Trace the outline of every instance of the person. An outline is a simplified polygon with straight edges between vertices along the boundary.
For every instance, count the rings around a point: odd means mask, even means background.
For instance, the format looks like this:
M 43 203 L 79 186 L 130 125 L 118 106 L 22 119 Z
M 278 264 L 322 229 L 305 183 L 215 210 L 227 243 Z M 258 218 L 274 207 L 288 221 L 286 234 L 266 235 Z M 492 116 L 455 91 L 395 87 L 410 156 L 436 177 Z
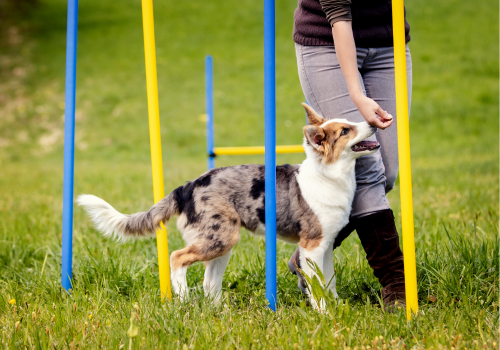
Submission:
M 334 249 L 356 229 L 368 262 L 382 286 L 382 296 L 385 308 L 390 310 L 405 303 L 404 262 L 394 219 L 386 194 L 394 187 L 398 171 L 397 126 L 392 25 L 392 0 L 300 0 L 294 15 L 294 28 L 293 37 L 295 44 L 299 77 L 304 94 L 309 104 L 327 119 L 344 118 L 353 122 L 365 121 L 379 129 L 373 137 L 381 144 L 380 152 L 360 157 L 356 163 L 356 180 L 357 186 L 348 225 L 341 230 L 334 243 Z M 300 268 L 299 249 L 297 249 L 288 263 L 290 270 L 298 276 L 300 289 L 305 293 L 305 282 L 296 268 Z M 410 106 L 412 73 L 411 54 L 406 44 L 408 100 Z M 405 18 L 406 43 L 410 42 L 409 25 Z

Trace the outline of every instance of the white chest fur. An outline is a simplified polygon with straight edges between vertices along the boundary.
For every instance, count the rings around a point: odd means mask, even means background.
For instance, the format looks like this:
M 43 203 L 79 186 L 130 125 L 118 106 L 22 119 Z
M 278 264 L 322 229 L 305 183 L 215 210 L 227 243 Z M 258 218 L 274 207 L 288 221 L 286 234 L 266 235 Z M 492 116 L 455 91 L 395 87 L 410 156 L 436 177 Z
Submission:
M 301 191 L 303 197 L 321 223 L 324 237 L 322 244 L 329 244 L 335 239 L 338 233 L 348 222 L 355 190 L 356 186 L 353 164 L 341 164 L 337 163 L 330 165 L 319 165 L 310 159 L 306 159 L 301 166 L 297 178 Z

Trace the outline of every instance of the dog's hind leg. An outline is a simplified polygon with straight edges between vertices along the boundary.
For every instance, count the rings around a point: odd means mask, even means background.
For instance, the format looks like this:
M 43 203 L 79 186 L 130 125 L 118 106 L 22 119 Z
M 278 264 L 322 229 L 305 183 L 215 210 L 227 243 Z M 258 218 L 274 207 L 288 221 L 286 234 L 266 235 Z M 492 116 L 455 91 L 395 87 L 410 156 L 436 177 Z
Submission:
M 200 223 L 195 229 L 194 227 L 188 228 L 184 227 L 183 236 L 190 245 L 183 249 L 174 252 L 171 256 L 171 275 L 174 292 L 180 296 L 181 300 L 185 300 L 188 296 L 188 288 L 186 278 L 187 268 L 194 263 L 201 261 L 208 262 L 205 277 L 204 286 L 205 294 L 217 300 L 222 286 L 222 278 L 230 258 L 232 249 L 239 239 L 239 228 L 237 219 L 227 218 L 217 215 L 218 222 L 209 221 Z M 227 222 L 231 223 L 229 226 Z
M 215 303 L 219 302 L 221 292 L 223 275 L 230 259 L 232 249 L 239 240 L 239 226 L 234 224 L 234 219 L 224 217 L 220 219 L 222 223 L 220 228 L 217 227 L 218 223 L 209 228 L 204 236 L 203 247 L 203 252 L 207 259 L 204 281 L 203 285 L 204 289 L 205 295 Z
M 175 294 L 179 295 L 181 301 L 186 301 L 189 295 L 186 277 L 187 270 L 189 266 L 196 262 L 204 260 L 202 255 L 200 253 L 200 248 L 194 245 L 189 246 L 184 248 L 173 252 L 170 259 L 171 267 L 171 273 L 172 287 Z
M 206 267 L 203 284 L 205 295 L 210 298 L 216 305 L 219 301 L 221 296 L 222 283 L 223 275 L 228 264 L 230 259 L 232 250 L 224 255 L 207 262 L 206 263 Z

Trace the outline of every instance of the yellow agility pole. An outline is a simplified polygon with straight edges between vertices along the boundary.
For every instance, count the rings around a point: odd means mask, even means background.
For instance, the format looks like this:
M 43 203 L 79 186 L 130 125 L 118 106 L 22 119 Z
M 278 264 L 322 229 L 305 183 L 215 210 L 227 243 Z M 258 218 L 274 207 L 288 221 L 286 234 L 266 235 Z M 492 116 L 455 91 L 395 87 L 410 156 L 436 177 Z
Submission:
M 400 187 L 403 245 L 407 315 L 407 319 L 410 320 L 413 313 L 417 313 L 418 309 L 418 301 L 416 267 L 412 191 L 411 168 L 409 132 L 409 118 L 407 84 L 406 54 L 404 11 L 404 0 L 393 0 L 392 2 L 395 79 L 398 143 L 399 159 Z
M 214 147 L 214 155 L 252 155 L 265 154 L 265 146 L 250 146 L 248 147 Z M 280 154 L 291 153 L 303 153 L 304 149 L 302 145 L 282 145 L 280 146 L 276 146 L 276 153 L 282 153 Z
M 153 6 L 152 0 L 142 0 L 143 27 L 144 37 L 145 57 L 147 92 L 151 152 L 154 201 L 156 203 L 164 197 L 164 189 L 162 159 L 158 93 L 155 46 L 154 29 Z M 162 302 L 166 296 L 170 300 L 172 300 L 167 233 L 166 229 L 163 225 L 157 232 L 157 244 L 159 273 L 161 296 Z

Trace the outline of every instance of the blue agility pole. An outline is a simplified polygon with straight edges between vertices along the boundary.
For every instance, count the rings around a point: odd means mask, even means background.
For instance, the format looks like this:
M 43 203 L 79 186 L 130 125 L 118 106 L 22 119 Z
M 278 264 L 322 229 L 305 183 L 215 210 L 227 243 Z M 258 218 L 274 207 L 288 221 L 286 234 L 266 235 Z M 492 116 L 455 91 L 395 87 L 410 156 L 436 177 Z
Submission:
M 62 229 L 62 259 L 61 282 L 62 286 L 67 290 L 71 289 L 72 267 L 73 216 L 74 165 L 74 149 L 75 127 L 75 105 L 76 83 L 76 64 L 77 42 L 78 2 L 78 0 L 68 0 L 67 23 L 66 67 L 65 96 L 65 124 L 64 147 L 64 166 L 63 189 L 63 206 Z
M 215 158 L 214 149 L 215 145 L 214 138 L 214 114 L 213 91 L 213 63 L 211 55 L 207 55 L 205 61 L 205 82 L 206 104 L 206 131 L 207 143 L 208 165 L 208 170 L 215 168 Z
M 277 292 L 277 270 L 276 251 L 277 253 L 276 236 L 276 106 L 275 75 L 275 4 L 274 0 L 264 0 L 264 42 L 265 98 L 265 256 L 266 278 L 266 296 L 270 308 L 276 312 Z

